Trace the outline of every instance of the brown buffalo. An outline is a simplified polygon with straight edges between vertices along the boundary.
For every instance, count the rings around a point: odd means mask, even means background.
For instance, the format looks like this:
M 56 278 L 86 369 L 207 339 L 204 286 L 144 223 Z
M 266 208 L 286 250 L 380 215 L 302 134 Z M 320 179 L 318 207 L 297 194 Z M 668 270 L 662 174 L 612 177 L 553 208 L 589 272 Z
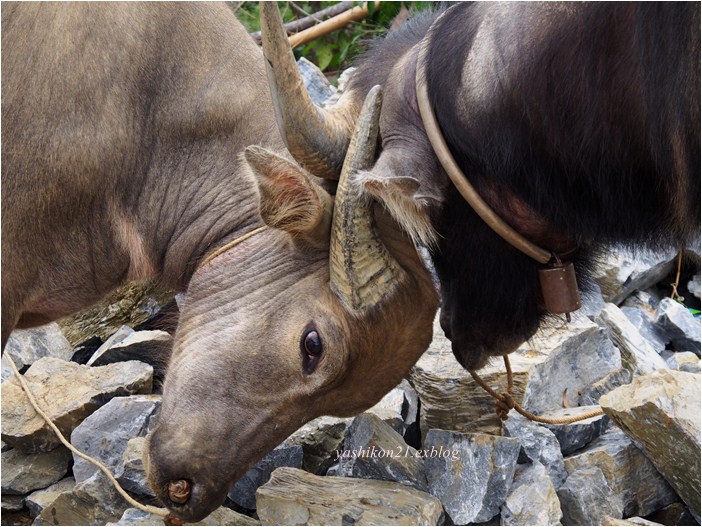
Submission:
M 381 93 L 373 91 L 362 114 L 360 99 L 354 117 L 344 122 L 344 131 L 358 130 L 335 201 L 321 182 L 289 159 L 279 133 L 261 52 L 225 5 L 138 3 L 2 3 L 2 333 L 3 345 L 13 328 L 38 325 L 85 307 L 127 280 L 157 278 L 187 292 L 165 385 L 161 418 L 149 441 L 148 464 L 150 481 L 163 502 L 185 520 L 199 520 L 221 504 L 229 487 L 256 461 L 306 421 L 322 414 L 352 415 L 374 404 L 403 377 L 429 343 L 437 296 L 431 280 L 410 240 L 385 211 L 361 194 L 348 176 L 373 164 Z M 200 266 L 209 253 L 265 224 L 271 227 Z M 319 153 L 315 137 L 295 138 L 294 149 L 304 160 Z M 172 492 L 185 480 L 188 492 Z

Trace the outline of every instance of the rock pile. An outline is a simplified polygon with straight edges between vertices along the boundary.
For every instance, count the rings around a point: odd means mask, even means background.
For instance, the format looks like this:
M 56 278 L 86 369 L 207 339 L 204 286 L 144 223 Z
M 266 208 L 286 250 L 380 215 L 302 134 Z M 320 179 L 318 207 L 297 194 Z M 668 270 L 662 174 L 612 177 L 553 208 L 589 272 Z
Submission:
M 320 417 L 304 426 L 252 468 L 230 490 L 226 504 L 201 523 L 207 525 L 310 524 L 454 524 L 551 525 L 670 524 L 700 521 L 700 412 L 699 321 L 681 305 L 661 296 L 654 284 L 643 279 L 646 269 L 637 265 L 636 283 L 645 290 L 632 290 L 618 306 L 594 295 L 570 323 L 546 327 L 512 355 L 515 398 L 531 412 L 554 418 L 581 413 L 600 401 L 607 414 L 569 425 L 540 425 L 512 411 L 503 423 L 494 416 L 493 402 L 454 360 L 449 343 L 438 329 L 431 347 L 413 368 L 410 376 L 366 413 L 353 418 Z M 129 492 L 146 504 L 153 499 L 141 459 L 145 436 L 152 427 L 160 407 L 160 395 L 151 393 L 153 368 L 123 351 L 132 347 L 148 355 L 171 340 L 167 333 L 123 327 L 94 350 L 84 365 L 69 361 L 75 349 L 66 342 L 57 325 L 30 332 L 15 332 L 7 351 L 18 358 L 26 379 L 56 423 L 80 449 L 104 462 Z M 71 455 L 35 415 L 13 375 L 7 370 L 2 388 L 2 513 L 25 523 L 60 525 L 163 525 L 162 519 L 130 508 L 93 466 Z M 499 390 L 507 381 L 501 364 L 495 363 L 481 372 L 487 383 Z M 610 291 L 621 291 L 624 284 L 608 284 Z

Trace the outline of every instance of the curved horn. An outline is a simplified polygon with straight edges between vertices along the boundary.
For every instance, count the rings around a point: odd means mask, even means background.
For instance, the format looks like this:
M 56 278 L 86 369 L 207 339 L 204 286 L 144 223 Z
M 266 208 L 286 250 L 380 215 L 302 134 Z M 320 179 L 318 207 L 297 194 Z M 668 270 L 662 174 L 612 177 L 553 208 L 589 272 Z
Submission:
M 310 172 L 319 177 L 337 179 L 340 172 L 349 143 L 357 110 L 355 112 L 353 98 L 343 98 L 346 102 L 328 110 L 317 107 L 312 101 L 305 87 L 296 64 L 282 21 L 276 2 L 261 2 L 260 9 L 262 41 L 267 73 L 279 128 L 291 155 Z
M 363 194 L 361 185 L 351 180 L 352 175 L 359 170 L 369 169 L 374 162 L 381 102 L 381 89 L 376 85 L 367 96 L 354 132 L 343 167 L 336 195 L 330 246 L 330 275 L 332 289 L 351 311 L 362 312 L 379 303 L 400 281 L 404 271 L 388 251 L 377 234 L 374 223 L 373 203 L 369 197 Z

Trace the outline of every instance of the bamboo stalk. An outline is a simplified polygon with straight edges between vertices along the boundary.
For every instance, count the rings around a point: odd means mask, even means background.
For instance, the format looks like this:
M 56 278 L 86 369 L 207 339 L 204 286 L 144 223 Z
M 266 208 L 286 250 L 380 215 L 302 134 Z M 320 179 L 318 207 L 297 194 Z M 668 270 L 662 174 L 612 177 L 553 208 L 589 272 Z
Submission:
M 310 28 L 295 34 L 289 37 L 291 47 L 294 48 L 338 30 L 353 22 L 363 19 L 368 13 L 368 5 L 366 1 L 362 6 L 355 7 Z M 376 0 L 375 3 L 376 9 L 380 2 Z
M 350 9 L 353 5 L 353 1 L 344 1 L 314 13 L 308 16 L 287 23 L 283 26 L 288 33 L 297 33 L 307 29 L 323 21 L 323 19 L 336 16 Z M 261 32 L 257 31 L 250 34 L 259 45 L 261 44 Z

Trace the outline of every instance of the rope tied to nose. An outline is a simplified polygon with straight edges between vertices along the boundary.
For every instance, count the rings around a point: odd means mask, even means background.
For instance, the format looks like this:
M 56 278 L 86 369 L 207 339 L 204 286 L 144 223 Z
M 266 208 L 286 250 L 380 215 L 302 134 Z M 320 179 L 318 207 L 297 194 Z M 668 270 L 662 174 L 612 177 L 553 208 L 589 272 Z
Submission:
M 94 465 L 105 474 L 116 489 L 129 504 L 136 508 L 149 513 L 165 517 L 169 515 L 169 511 L 164 508 L 160 508 L 142 504 L 138 502 L 125 491 L 107 468 L 101 462 L 90 456 L 80 451 L 69 442 L 47 414 L 41 409 L 34 396 L 23 375 L 21 375 L 12 357 L 8 354 L 9 363 L 16 379 L 27 396 L 30 403 L 33 408 L 44 420 L 54 432 L 62 444 L 68 448 L 71 452 Z
M 468 370 L 471 376 L 479 386 L 495 399 L 495 411 L 498 417 L 503 421 L 507 419 L 509 411 L 513 409 L 526 418 L 539 423 L 559 425 L 572 423 L 580 421 L 604 414 L 602 408 L 589 411 L 576 416 L 560 418 L 547 418 L 536 415 L 526 410 L 518 403 L 514 399 L 512 394 L 513 386 L 513 374 L 510 362 L 507 355 L 503 355 L 504 362 L 507 375 L 507 390 L 501 394 L 492 388 L 473 370 Z

